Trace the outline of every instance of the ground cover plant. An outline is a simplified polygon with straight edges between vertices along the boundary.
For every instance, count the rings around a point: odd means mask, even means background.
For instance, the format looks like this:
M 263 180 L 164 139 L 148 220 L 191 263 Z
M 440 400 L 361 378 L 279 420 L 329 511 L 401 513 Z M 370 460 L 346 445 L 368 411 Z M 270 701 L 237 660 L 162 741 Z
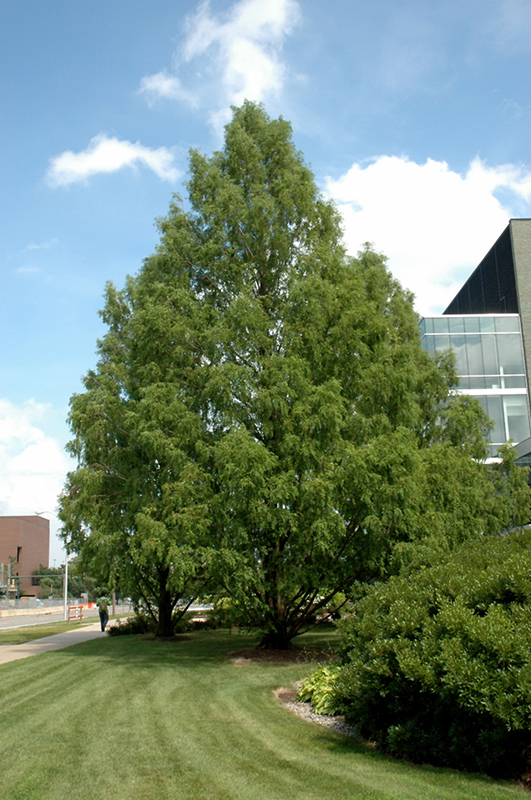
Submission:
M 341 622 L 343 665 L 315 673 L 305 686 L 303 696 L 337 711 L 341 710 L 357 722 L 363 735 L 376 742 L 383 751 L 418 761 L 507 776 L 528 775 L 531 768 L 531 531 L 472 541 L 432 566 L 420 566 L 371 589 L 356 607 L 356 612 Z
M 248 636 L 215 631 L 189 634 L 186 641 L 147 640 L 141 636 L 105 638 L 59 651 L 0 666 L 0 680 L 6 724 L 0 726 L 0 786 L 3 800 L 109 800 L 307 800 L 514 800 L 528 796 L 517 786 L 444 770 L 425 768 L 383 757 L 362 743 L 303 720 L 286 710 L 272 691 L 289 686 L 313 669 L 311 664 L 236 662 L 230 660 L 229 652 L 246 650 L 257 642 Z M 305 643 L 321 647 L 326 644 L 326 636 L 319 632 Z

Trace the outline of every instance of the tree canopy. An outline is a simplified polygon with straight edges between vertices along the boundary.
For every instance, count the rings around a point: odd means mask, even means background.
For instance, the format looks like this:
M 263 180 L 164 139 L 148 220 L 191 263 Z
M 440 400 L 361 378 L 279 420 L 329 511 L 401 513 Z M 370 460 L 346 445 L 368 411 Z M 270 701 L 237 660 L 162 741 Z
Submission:
M 69 447 L 80 465 L 69 476 L 61 502 L 65 537 L 104 571 L 114 570 L 133 595 L 158 611 L 160 632 L 167 634 L 176 602 L 204 591 L 232 598 L 245 620 L 262 632 L 262 645 L 284 648 L 339 591 L 386 571 L 397 544 L 435 538 L 442 548 L 475 533 L 498 530 L 523 514 L 527 499 L 518 474 L 502 467 L 496 477 L 484 466 L 486 418 L 476 401 L 452 394 L 455 378 L 450 358 L 433 359 L 422 348 L 412 298 L 389 273 L 385 258 L 368 246 L 355 258 L 346 256 L 338 212 L 318 191 L 313 176 L 293 144 L 290 125 L 284 119 L 270 120 L 262 107 L 245 102 L 227 126 L 223 149 L 210 157 L 191 152 L 187 207 L 176 197 L 159 225 L 161 237 L 157 250 L 120 292 L 109 283 L 102 317 L 108 329 L 98 347 L 98 366 L 85 377 L 85 391 L 71 399 L 70 422 L 74 437 Z

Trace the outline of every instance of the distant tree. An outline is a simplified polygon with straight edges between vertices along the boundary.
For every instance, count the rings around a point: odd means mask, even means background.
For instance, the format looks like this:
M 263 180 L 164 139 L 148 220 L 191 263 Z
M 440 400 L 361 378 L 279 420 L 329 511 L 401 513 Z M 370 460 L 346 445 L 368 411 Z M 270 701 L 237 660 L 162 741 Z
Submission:
M 41 564 L 38 569 L 32 572 L 32 586 L 41 586 L 41 596 L 44 600 L 50 597 L 56 599 L 64 597 L 64 567 L 46 567 Z M 68 587 L 68 596 L 72 598 L 80 598 L 83 593 L 87 594 L 90 602 L 94 602 L 96 598 L 102 591 L 102 587 L 97 587 L 91 576 L 84 572 L 78 560 L 74 558 L 69 560 Z
M 172 610 L 180 597 L 193 597 L 206 583 L 241 609 L 243 619 L 261 631 L 263 647 L 287 647 L 338 592 L 386 570 L 397 542 L 413 541 L 431 534 L 446 542 L 506 524 L 512 477 L 507 484 L 507 495 L 499 495 L 489 470 L 475 459 L 485 457 L 483 434 L 487 421 L 477 402 L 450 394 L 456 378 L 446 356 L 436 362 L 422 349 L 412 299 L 389 274 L 384 258 L 366 246 L 356 259 L 345 256 L 340 219 L 332 204 L 319 195 L 312 175 L 292 143 L 290 126 L 285 120 L 270 120 L 260 106 L 245 102 L 227 126 L 224 149 L 208 158 L 194 151 L 190 157 L 189 211 L 176 199 L 160 224 L 161 244 L 122 292 L 109 285 L 102 317 L 109 330 L 99 344 L 98 366 L 85 377 L 85 392 L 72 398 L 70 420 L 74 438 L 69 448 L 80 466 L 69 477 L 61 503 L 65 536 L 101 575 L 118 574 L 123 585 L 158 611 L 159 633 L 168 633 Z M 448 485 L 456 490 L 448 504 Z

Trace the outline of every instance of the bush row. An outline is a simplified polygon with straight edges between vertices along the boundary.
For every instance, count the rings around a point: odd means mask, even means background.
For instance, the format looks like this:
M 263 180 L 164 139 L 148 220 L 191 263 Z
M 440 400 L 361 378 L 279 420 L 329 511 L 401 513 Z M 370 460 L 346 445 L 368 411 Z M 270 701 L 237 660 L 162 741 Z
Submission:
M 157 628 L 157 622 L 153 617 L 142 611 L 137 611 L 134 615 L 125 620 L 120 620 L 108 628 L 108 633 L 112 636 L 146 634 L 151 635 L 155 635 Z M 207 614 L 204 619 L 197 619 L 194 614 L 187 612 L 175 614 L 172 621 L 173 633 L 180 634 L 191 631 L 213 629 L 224 627 L 222 620 L 215 614 Z
M 468 543 L 437 565 L 418 569 L 373 587 L 357 605 L 356 612 L 340 622 L 342 666 L 330 675 L 325 672 L 315 676 L 307 694 L 316 699 L 325 698 L 326 706 L 342 712 L 357 725 L 361 735 L 377 743 L 383 751 L 412 760 L 508 777 L 531 770 L 531 534 L 527 532 Z

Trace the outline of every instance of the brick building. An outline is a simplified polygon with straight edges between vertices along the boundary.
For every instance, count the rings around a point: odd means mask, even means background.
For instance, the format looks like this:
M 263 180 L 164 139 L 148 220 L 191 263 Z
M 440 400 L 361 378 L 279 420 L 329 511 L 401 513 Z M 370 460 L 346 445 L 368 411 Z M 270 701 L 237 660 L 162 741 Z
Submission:
M 39 595 L 40 587 L 32 585 L 31 574 L 42 565 L 48 568 L 49 560 L 49 521 L 39 516 L 0 516 L 0 585 L 0 592 L 8 592 L 11 587 L 7 585 L 8 568 L 11 563 L 11 575 L 16 580 L 19 576 L 18 587 L 20 595 Z

